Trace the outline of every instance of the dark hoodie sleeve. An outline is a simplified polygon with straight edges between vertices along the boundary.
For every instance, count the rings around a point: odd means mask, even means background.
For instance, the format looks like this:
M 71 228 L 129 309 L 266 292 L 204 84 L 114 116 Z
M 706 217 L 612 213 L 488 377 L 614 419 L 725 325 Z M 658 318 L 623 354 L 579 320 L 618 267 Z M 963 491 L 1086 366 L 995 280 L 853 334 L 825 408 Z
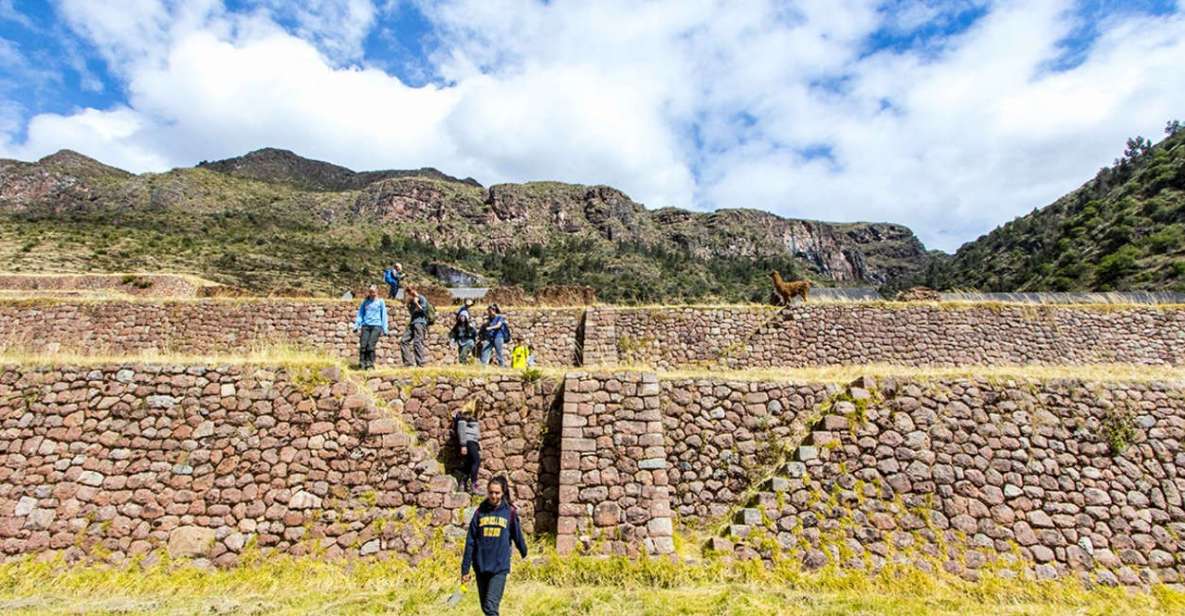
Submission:
M 512 538 L 515 545 L 518 549 L 521 556 L 524 560 L 527 556 L 527 547 L 516 510 L 512 508 L 510 522 Z
M 474 552 L 476 548 L 476 543 L 478 539 L 477 534 L 478 525 L 477 524 L 477 511 L 470 519 L 465 545 L 464 553 L 461 568 L 461 573 L 463 576 L 469 573 L 473 560 Z

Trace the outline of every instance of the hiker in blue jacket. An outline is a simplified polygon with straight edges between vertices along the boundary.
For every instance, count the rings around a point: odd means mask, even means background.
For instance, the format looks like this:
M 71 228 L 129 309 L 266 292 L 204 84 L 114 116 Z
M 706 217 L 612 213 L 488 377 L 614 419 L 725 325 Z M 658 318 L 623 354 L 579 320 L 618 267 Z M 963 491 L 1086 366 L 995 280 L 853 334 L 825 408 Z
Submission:
M 384 281 L 389 287 L 389 299 L 396 299 L 404 276 L 401 263 L 395 263 L 393 267 L 384 271 L 383 277 Z
M 527 549 L 517 512 L 511 502 L 508 483 L 504 476 L 496 476 L 490 480 L 487 486 L 487 495 L 470 520 L 461 568 L 462 583 L 467 583 L 471 577 L 469 568 L 475 569 L 481 609 L 485 616 L 497 616 L 511 561 L 511 541 L 517 548 L 522 558 L 527 558 Z
M 487 319 L 481 330 L 481 336 L 483 343 L 480 359 L 483 365 L 488 365 L 492 356 L 496 357 L 498 366 L 503 367 L 505 364 L 503 348 L 505 343 L 509 341 L 510 333 L 508 322 L 505 316 L 500 313 L 500 309 L 497 304 L 490 304 L 487 309 Z
M 377 298 L 377 289 L 374 284 L 368 287 L 367 297 L 363 301 L 358 309 L 353 327 L 353 331 L 360 332 L 359 343 L 359 369 L 373 369 L 375 365 L 376 348 L 379 335 L 389 335 L 388 322 L 388 315 L 385 303 L 382 299 Z

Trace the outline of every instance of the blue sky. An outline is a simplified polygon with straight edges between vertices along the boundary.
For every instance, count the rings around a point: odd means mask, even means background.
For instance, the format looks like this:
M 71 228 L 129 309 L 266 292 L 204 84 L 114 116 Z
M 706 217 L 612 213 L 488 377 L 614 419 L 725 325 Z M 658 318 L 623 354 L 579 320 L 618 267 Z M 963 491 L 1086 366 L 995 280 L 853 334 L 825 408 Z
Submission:
M 885 220 L 909 225 L 928 246 L 949 250 L 1078 186 L 1119 153 L 1126 137 L 1141 134 L 1158 140 L 1165 121 L 1185 115 L 1185 20 L 1180 2 L 1164 0 L 798 0 L 678 0 L 577 2 L 561 0 L 309 0 L 298 4 L 275 0 L 137 0 L 105 4 L 86 0 L 0 0 L 0 156 L 30 160 L 67 147 L 133 171 L 160 171 L 273 145 L 360 169 L 431 166 L 488 183 L 541 179 L 612 184 L 651 207 L 753 207 L 792 217 L 832 220 Z

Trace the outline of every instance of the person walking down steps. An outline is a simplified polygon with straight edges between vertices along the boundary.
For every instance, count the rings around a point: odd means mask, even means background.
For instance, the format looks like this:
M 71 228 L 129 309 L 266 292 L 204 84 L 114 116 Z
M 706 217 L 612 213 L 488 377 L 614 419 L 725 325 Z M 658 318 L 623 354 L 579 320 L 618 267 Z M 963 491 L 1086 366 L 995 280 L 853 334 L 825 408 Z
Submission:
M 463 585 L 471 579 L 470 567 L 476 572 L 478 591 L 482 612 L 485 616 L 497 616 L 510 569 L 512 541 L 523 559 L 527 557 L 527 549 L 517 512 L 511 503 L 509 486 L 505 477 L 498 476 L 491 479 L 487 485 L 487 496 L 479 506 L 470 520 L 461 567 L 461 577 Z
M 370 285 L 366 296 L 358 309 L 353 327 L 354 332 L 360 332 L 359 341 L 359 369 L 374 369 L 377 342 L 380 336 L 389 334 L 388 323 L 388 315 L 384 300 L 377 298 L 377 289 L 375 285 Z
M 424 295 L 409 286 L 406 290 L 407 297 L 407 307 L 409 314 L 409 322 L 400 340 L 402 360 L 405 366 L 423 366 L 427 364 L 427 358 L 425 342 L 428 327 L 435 322 L 435 309 Z
M 464 460 L 462 484 L 462 491 L 471 493 L 476 491 L 481 459 L 480 452 L 480 425 L 476 416 L 467 412 L 457 414 L 455 421 L 455 426 L 461 454 Z

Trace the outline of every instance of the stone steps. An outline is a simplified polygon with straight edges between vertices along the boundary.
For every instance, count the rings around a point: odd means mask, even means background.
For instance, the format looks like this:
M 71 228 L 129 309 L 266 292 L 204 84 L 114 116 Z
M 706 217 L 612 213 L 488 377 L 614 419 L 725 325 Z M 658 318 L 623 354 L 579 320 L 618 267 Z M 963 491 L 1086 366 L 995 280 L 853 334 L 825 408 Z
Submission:
M 764 526 L 767 519 L 762 512 L 778 508 L 779 495 L 788 494 L 802 487 L 804 479 L 812 469 L 820 468 L 842 444 L 842 435 L 850 430 L 857 409 L 852 401 L 842 400 L 836 402 L 829 411 L 816 422 L 795 449 L 790 459 L 771 477 L 762 483 L 758 492 L 754 493 L 734 515 L 733 519 L 718 537 L 710 538 L 705 548 L 716 553 L 755 555 L 755 550 L 746 544 L 746 539 L 756 527 Z M 871 379 L 863 376 L 847 386 L 844 391 L 849 399 L 858 401 L 871 399 L 870 389 L 874 386 Z

